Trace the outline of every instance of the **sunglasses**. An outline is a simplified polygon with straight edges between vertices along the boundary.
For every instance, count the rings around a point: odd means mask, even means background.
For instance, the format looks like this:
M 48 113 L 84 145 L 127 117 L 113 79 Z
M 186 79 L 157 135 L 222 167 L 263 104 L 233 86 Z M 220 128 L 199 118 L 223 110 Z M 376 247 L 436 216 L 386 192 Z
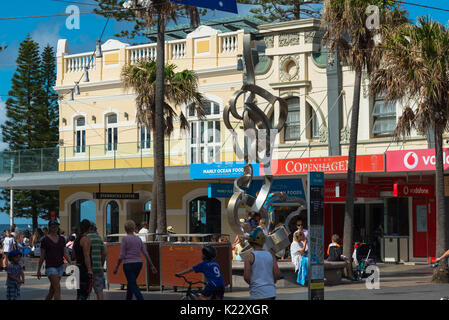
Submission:
M 298 228 L 300 226 L 304 226 L 301 224 L 297 224 Z

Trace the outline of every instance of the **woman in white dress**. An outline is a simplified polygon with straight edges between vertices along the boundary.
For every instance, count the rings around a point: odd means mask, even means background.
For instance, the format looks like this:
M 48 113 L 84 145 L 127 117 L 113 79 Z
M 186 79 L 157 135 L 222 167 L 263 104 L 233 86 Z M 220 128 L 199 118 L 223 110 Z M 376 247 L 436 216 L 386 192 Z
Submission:
M 290 250 L 292 262 L 295 266 L 295 272 L 299 271 L 298 272 L 297 283 L 298 283 L 304 286 L 307 279 L 308 273 L 308 255 L 307 257 L 308 247 L 307 240 L 305 236 L 303 231 L 297 230 L 293 235 L 293 241 L 290 247 Z

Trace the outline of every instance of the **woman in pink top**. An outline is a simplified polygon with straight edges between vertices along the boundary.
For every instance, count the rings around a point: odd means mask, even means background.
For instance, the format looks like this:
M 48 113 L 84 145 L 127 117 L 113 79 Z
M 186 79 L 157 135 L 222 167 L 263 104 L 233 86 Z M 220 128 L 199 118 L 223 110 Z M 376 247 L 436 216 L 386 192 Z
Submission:
M 122 239 L 121 248 L 119 259 L 113 273 L 116 274 L 121 263 L 124 260 L 123 270 L 125 274 L 128 283 L 127 286 L 127 291 L 126 300 L 132 300 L 133 295 L 135 295 L 137 300 L 144 300 L 136 281 L 142 268 L 142 262 L 141 253 L 143 253 L 151 267 L 152 273 L 157 273 L 157 270 L 153 264 L 144 245 L 139 237 L 134 235 L 135 223 L 131 220 L 127 220 L 124 225 L 127 235 Z

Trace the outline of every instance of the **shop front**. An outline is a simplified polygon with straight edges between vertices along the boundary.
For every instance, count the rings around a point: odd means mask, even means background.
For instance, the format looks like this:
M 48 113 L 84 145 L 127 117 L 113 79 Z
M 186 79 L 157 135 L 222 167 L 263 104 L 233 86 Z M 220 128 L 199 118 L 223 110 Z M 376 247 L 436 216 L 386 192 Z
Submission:
M 393 196 L 403 203 L 408 203 L 409 223 L 409 228 L 408 232 L 409 240 L 409 251 L 410 259 L 414 261 L 424 261 L 429 262 L 435 260 L 436 250 L 436 203 L 434 191 L 435 179 L 434 173 L 435 167 L 435 162 L 434 149 L 418 149 L 416 150 L 410 150 L 390 151 L 386 152 L 386 172 L 396 174 L 399 172 L 405 173 L 404 178 L 393 181 Z M 444 169 L 447 170 L 449 166 L 445 155 L 449 155 L 449 149 L 444 149 L 445 157 Z M 399 215 L 405 210 L 405 206 L 401 205 L 397 209 Z

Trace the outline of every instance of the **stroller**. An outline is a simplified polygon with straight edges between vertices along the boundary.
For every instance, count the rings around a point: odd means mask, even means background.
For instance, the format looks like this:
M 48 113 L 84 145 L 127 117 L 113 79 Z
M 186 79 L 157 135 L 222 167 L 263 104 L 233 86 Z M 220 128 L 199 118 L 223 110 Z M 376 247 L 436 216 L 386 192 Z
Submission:
M 356 266 L 356 270 L 354 272 L 354 278 L 360 281 L 361 280 L 368 275 L 366 272 L 367 267 L 371 265 L 375 265 L 375 258 L 374 253 L 370 245 L 365 243 L 356 243 L 354 248 L 353 259 Z

